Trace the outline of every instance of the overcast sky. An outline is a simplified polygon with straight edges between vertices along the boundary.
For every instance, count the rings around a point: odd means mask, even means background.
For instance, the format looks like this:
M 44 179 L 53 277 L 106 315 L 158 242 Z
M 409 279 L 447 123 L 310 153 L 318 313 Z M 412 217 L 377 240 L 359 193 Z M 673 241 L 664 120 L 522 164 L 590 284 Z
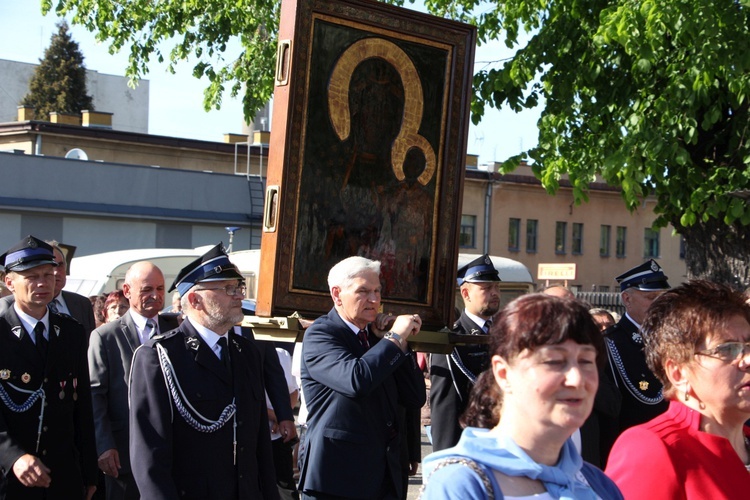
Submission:
M 202 105 L 205 82 L 192 77 L 192 64 L 182 64 L 175 75 L 168 73 L 165 65 L 152 63 L 147 78 L 150 82 L 149 134 L 217 141 L 222 141 L 224 133 L 241 133 L 243 118 L 240 98 L 231 99 L 228 94 L 223 98 L 222 110 L 205 112 Z M 0 0 L 0 59 L 4 59 L 37 64 L 55 31 L 57 19 L 54 13 L 43 17 L 38 0 Z M 471 126 L 467 143 L 469 154 L 478 154 L 480 163 L 501 161 L 537 143 L 536 123 L 540 112 L 526 112 L 518 115 L 509 110 L 499 111 L 489 108 L 482 123 L 478 127 Z M 96 43 L 92 34 L 80 27 L 71 25 L 71 34 L 84 53 L 86 68 L 107 74 L 124 75 L 128 53 L 110 55 L 105 45 Z M 479 48 L 475 57 L 475 69 L 486 66 L 487 62 L 503 59 L 511 55 L 500 42 Z

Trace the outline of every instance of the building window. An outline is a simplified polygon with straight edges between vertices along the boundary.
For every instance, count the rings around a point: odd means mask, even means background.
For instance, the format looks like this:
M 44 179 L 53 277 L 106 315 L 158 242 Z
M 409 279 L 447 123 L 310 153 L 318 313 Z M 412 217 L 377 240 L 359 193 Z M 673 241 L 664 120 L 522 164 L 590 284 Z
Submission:
M 573 254 L 578 255 L 583 254 L 583 223 L 573 223 L 572 230 L 572 248 L 571 250 Z
M 517 218 L 510 218 L 509 221 L 508 246 L 508 250 L 515 252 L 519 251 L 520 245 L 520 225 L 521 221 Z
M 555 254 L 566 254 L 566 240 L 567 222 L 556 221 L 555 247 Z
M 650 228 L 646 228 L 644 232 L 644 258 L 658 258 L 660 252 L 659 237 L 660 233 L 659 230 L 655 230 Z
M 610 286 L 606 285 L 601 285 L 598 287 L 598 291 L 604 293 L 609 293 L 610 291 Z
M 616 257 L 620 258 L 624 258 L 626 255 L 626 248 L 627 228 L 623 226 L 617 226 L 616 254 Z
M 526 253 L 537 253 L 537 240 L 538 224 L 538 220 L 529 219 L 527 220 L 526 235 Z
M 601 225 L 600 230 L 600 257 L 608 257 L 610 254 L 611 227 L 610 225 L 609 225 Z
M 475 248 L 476 244 L 475 240 L 476 224 L 476 216 L 470 215 L 461 215 L 461 223 L 459 239 L 459 246 L 462 248 Z

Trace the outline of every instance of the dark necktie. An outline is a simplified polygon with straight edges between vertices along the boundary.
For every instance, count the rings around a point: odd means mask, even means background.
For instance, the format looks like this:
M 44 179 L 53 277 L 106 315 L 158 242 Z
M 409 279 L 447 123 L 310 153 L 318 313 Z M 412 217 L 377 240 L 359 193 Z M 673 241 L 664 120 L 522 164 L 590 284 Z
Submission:
M 48 342 L 44 335 L 45 326 L 40 320 L 34 327 L 35 341 L 36 347 L 43 360 L 47 361 L 46 360 Z
M 217 343 L 221 346 L 220 358 L 228 372 L 231 371 L 230 364 L 230 358 L 228 346 L 228 342 L 226 336 L 221 336 Z
M 48 305 L 48 309 L 52 312 L 58 314 L 60 314 L 57 299 L 52 300 Z
M 360 330 L 357 335 L 359 340 L 361 344 L 365 350 L 368 350 L 370 346 L 368 340 L 368 335 L 366 330 Z
M 493 322 L 492 319 L 489 319 L 485 321 L 484 328 L 485 333 L 489 334 L 491 327 Z
M 143 343 L 144 343 L 149 339 L 152 337 L 155 332 L 155 326 L 153 322 L 154 321 L 148 320 L 144 328 L 143 337 Z

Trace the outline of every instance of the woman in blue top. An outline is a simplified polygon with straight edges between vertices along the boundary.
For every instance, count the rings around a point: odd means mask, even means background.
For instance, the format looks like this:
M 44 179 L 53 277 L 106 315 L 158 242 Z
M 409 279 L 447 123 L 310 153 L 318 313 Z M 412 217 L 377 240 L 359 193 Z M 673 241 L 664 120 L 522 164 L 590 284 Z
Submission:
M 546 500 L 555 499 L 622 499 L 619 489 L 598 468 L 583 462 L 570 437 L 583 423 L 591 411 L 598 384 L 598 364 L 603 362 L 602 337 L 586 308 L 576 301 L 538 294 L 519 297 L 497 314 L 491 330 L 492 367 L 479 378 L 464 420 L 470 425 L 478 425 L 486 428 L 466 427 L 457 446 L 429 455 L 423 462 L 425 484 L 423 499 L 480 499 L 493 498 Z

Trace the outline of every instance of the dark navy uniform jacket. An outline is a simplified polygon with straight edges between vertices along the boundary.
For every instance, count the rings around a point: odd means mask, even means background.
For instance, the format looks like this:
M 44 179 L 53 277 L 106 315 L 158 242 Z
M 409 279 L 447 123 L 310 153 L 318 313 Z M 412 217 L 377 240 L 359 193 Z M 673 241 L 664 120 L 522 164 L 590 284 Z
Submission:
M 455 446 L 459 440 L 462 430 L 459 424 L 459 418 L 466 409 L 473 383 L 462 371 L 448 354 L 431 354 L 430 376 L 431 383 L 430 396 L 431 430 L 433 450 L 437 451 Z M 453 352 L 457 353 L 463 365 L 474 377 L 478 377 L 480 373 L 489 367 L 488 344 L 456 346 Z M 454 325 L 453 332 L 458 334 L 473 335 L 486 333 L 463 312 Z
M 609 364 L 606 374 L 610 381 L 617 385 L 622 395 L 621 408 L 615 430 L 608 432 L 603 426 L 603 432 L 609 434 L 601 437 L 606 450 L 610 448 L 617 436 L 630 427 L 644 423 L 663 413 L 668 407 L 668 402 L 661 397 L 662 385 L 647 365 L 638 327 L 624 314 L 619 322 L 604 332 Z
M 257 349 L 246 339 L 231 332 L 228 337 L 231 363 L 231 374 L 197 332 L 188 318 L 175 330 L 154 338 L 136 350 L 132 364 L 130 388 L 130 443 L 131 469 L 143 499 L 278 499 L 260 360 Z M 192 427 L 176 406 L 159 362 L 157 343 L 166 350 L 174 372 L 174 390 L 178 383 L 184 395 L 181 406 L 203 425 L 197 413 L 215 422 L 234 398 L 237 408 L 237 432 L 236 465 L 234 464 L 233 419 L 214 432 L 203 432 Z
M 12 305 L 0 313 L 0 402 L 0 472 L 5 475 L 6 499 L 83 499 L 85 485 L 96 485 L 98 473 L 87 357 L 87 336 L 81 324 L 71 318 L 49 312 L 50 329 L 46 365 L 28 333 L 24 329 Z M 27 453 L 36 456 L 50 469 L 51 483 L 49 488 L 25 487 L 18 480 L 11 469 L 18 458 Z M 47 405 L 44 410 L 41 439 L 37 451 L 37 439 L 42 402 L 39 398 L 24 412 L 13 412 L 8 405 L 22 405 L 32 395 L 24 391 L 34 392 L 41 387 L 45 392 Z M 13 331 L 22 331 L 20 338 Z
M 420 408 L 426 401 L 424 378 L 412 351 L 405 353 L 392 342 L 369 335 L 370 350 L 366 350 L 334 308 L 326 315 L 316 320 L 307 330 L 304 337 L 301 376 L 308 412 L 307 427 L 300 453 L 301 472 L 299 486 L 301 491 L 311 491 L 347 498 L 384 498 L 383 492 L 395 492 L 401 498 L 401 444 L 405 430 L 399 428 L 399 403 L 405 407 Z

